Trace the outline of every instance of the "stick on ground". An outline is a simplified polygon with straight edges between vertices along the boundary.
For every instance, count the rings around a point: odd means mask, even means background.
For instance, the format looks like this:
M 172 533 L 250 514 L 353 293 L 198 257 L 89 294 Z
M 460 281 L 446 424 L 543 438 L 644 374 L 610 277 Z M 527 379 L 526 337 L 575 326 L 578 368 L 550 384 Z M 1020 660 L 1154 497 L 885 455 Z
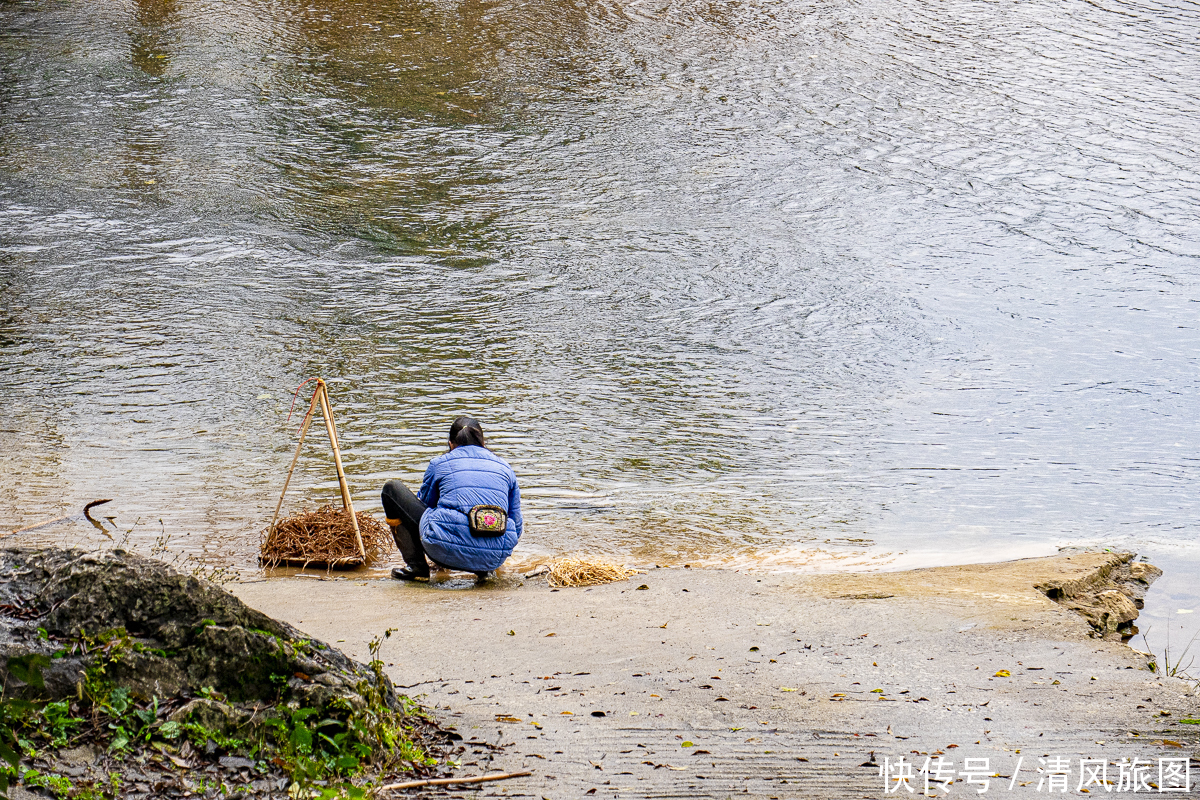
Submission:
M 448 778 L 417 780 L 381 786 L 381 791 L 385 791 L 432 786 L 479 783 L 522 777 L 531 775 L 530 770 L 510 773 L 496 773 L 489 775 L 476 776 L 463 778 Z

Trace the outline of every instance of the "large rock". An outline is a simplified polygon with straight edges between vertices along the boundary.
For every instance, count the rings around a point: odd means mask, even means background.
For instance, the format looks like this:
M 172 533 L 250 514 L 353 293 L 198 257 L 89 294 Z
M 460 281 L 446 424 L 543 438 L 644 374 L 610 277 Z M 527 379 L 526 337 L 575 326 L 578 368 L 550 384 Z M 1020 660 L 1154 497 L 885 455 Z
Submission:
M 30 653 L 61 654 L 44 673 L 47 694 L 54 698 L 77 694 L 89 665 L 103 664 L 106 678 L 145 698 L 194 695 L 209 686 L 235 703 L 292 701 L 313 708 L 357 706 L 363 702 L 359 688 L 376 685 L 376 674 L 339 651 L 253 609 L 216 585 L 178 572 L 163 563 L 122 551 L 84 552 L 79 550 L 0 548 L 0 679 L 20 691 L 24 685 L 7 671 L 8 659 Z M 384 696 L 391 707 L 399 708 L 393 687 L 385 679 Z

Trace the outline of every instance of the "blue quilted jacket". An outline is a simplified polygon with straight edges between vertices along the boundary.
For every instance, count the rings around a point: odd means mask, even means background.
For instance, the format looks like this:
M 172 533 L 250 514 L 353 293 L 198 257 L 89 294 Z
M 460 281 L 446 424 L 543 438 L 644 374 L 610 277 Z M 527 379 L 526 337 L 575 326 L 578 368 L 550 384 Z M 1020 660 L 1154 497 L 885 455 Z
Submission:
M 522 533 L 523 525 L 519 491 L 515 475 L 509 464 L 486 448 L 468 445 L 458 447 L 431 460 L 417 497 L 430 508 L 422 515 L 420 527 L 421 540 L 427 555 L 436 562 L 452 569 L 476 572 L 492 571 L 499 567 L 513 551 Z M 474 537 L 470 532 L 466 514 L 474 505 L 493 505 L 508 511 L 507 533 L 496 537 Z

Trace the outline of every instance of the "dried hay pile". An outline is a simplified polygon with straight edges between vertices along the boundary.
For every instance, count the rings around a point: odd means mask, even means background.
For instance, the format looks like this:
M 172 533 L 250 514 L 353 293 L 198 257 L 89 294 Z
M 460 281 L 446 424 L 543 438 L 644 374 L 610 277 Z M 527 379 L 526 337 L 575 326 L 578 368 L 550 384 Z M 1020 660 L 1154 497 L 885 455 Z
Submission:
M 550 586 L 557 588 L 567 587 L 590 586 L 625 580 L 640 571 L 602 562 L 574 559 L 561 559 L 550 564 L 548 570 L 548 579 Z
M 358 548 L 352 523 L 346 510 L 326 505 L 313 512 L 307 512 L 278 521 L 273 528 L 267 530 L 260 552 L 260 563 L 266 567 L 286 566 L 322 566 L 332 569 L 357 567 L 364 563 Z M 392 541 L 386 528 L 365 511 L 356 515 L 368 563 L 388 550 Z

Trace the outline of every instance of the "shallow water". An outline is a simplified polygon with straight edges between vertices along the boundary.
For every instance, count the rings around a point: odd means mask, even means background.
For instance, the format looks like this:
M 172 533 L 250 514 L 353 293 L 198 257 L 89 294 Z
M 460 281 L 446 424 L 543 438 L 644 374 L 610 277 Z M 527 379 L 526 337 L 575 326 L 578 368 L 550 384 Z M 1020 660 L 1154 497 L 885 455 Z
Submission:
M 1195 574 L 1200 488 L 1196 395 L 1200 317 L 1200 6 L 1192 2 L 765 0 L 757 3 L 591 2 L 238 2 L 234 0 L 32 0 L 0 4 L 0 385 L 8 406 L 0 426 L 0 522 L 19 526 L 111 496 L 111 535 L 235 568 L 251 565 L 293 449 L 298 418 L 286 421 L 292 389 L 312 374 L 329 380 L 356 503 L 378 511 L 378 486 L 389 476 L 416 482 L 458 412 L 474 413 L 521 477 L 529 525 L 520 557 L 572 551 L 633 561 L 824 569 L 997 559 L 1086 543 L 1143 550 Z M 331 461 L 318 440 L 300 461 L 291 507 L 337 497 Z M 91 526 L 73 523 L 35 535 L 103 542 Z

